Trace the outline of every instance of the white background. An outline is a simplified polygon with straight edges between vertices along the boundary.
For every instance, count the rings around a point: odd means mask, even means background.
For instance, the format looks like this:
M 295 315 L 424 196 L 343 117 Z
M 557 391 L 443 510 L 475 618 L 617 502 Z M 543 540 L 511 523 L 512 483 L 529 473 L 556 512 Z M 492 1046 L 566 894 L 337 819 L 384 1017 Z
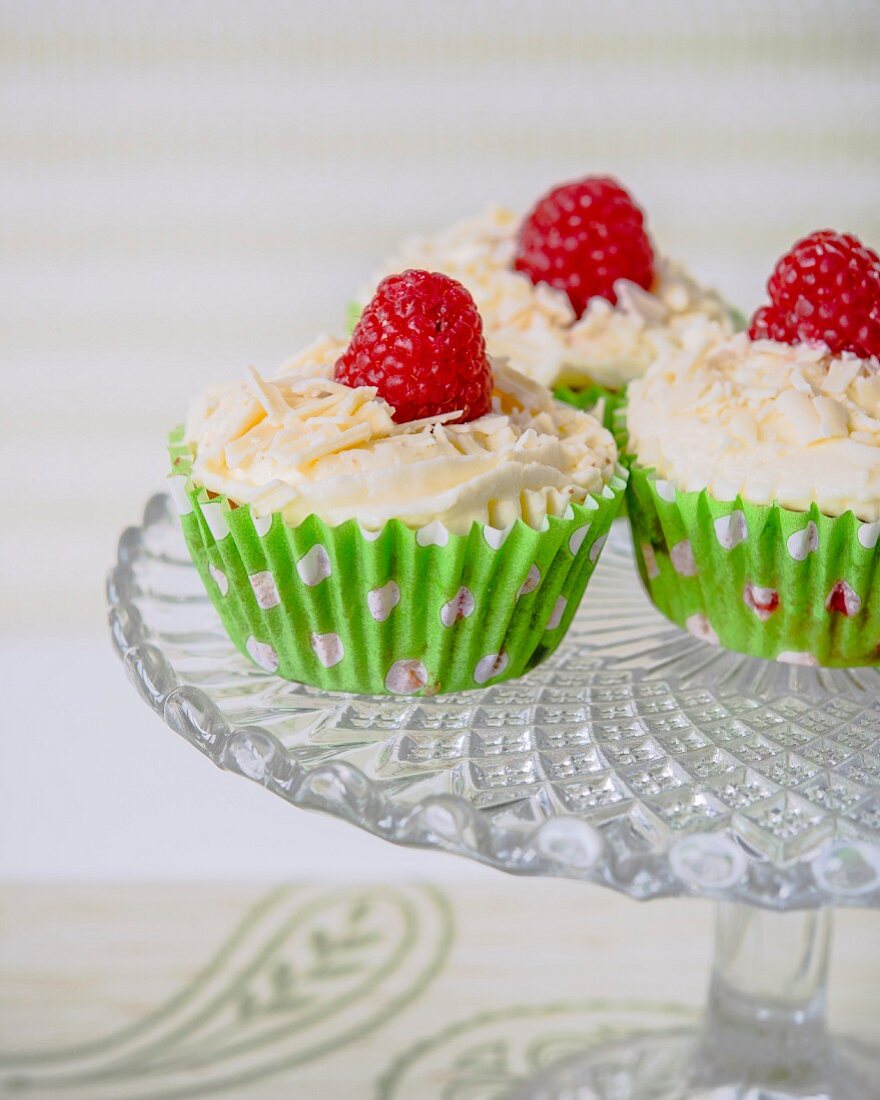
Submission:
M 827 224 L 880 244 L 877 182 L 880 165 L 880 8 L 868 2 L 546 2 L 246 3 L 197 1 L 184 4 L 40 3 L 3 5 L 0 21 L 0 878 L 68 878 L 482 875 L 480 868 L 444 857 L 397 851 L 334 821 L 298 813 L 255 786 L 216 771 L 147 712 L 125 681 L 105 635 L 102 584 L 120 528 L 134 521 L 165 473 L 164 437 L 194 391 L 251 363 L 268 369 L 323 329 L 339 329 L 352 291 L 403 232 L 432 228 L 496 200 L 525 207 L 550 185 L 580 173 L 614 171 L 646 209 L 655 241 L 750 312 L 776 257 L 798 236 Z

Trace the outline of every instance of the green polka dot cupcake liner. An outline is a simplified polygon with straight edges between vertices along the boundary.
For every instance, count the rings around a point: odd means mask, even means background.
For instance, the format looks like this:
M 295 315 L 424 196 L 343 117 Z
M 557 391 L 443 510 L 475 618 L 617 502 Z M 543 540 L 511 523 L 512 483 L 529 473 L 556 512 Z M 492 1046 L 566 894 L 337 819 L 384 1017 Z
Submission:
M 179 429 L 170 436 L 171 473 L 169 483 L 192 559 L 234 645 L 257 665 L 284 678 L 328 690 L 369 694 L 424 695 L 467 690 L 521 676 L 552 653 L 561 642 L 573 618 L 624 495 L 627 473 L 620 467 L 606 487 L 560 517 L 548 517 L 542 531 L 518 521 L 505 530 L 475 523 L 467 535 L 455 535 L 437 521 L 415 530 L 394 519 L 380 531 L 363 531 L 354 519 L 332 528 L 313 515 L 294 527 L 277 515 L 258 517 L 249 508 L 195 485 L 190 478 L 192 456 Z
M 654 604 L 672 621 L 704 641 L 757 657 L 811 666 L 848 667 L 880 665 L 880 523 L 863 523 L 850 511 L 836 518 L 822 514 L 816 505 L 805 511 L 751 504 L 740 497 L 723 503 L 706 492 L 681 492 L 652 469 L 632 461 L 627 496 L 636 559 L 643 583 Z

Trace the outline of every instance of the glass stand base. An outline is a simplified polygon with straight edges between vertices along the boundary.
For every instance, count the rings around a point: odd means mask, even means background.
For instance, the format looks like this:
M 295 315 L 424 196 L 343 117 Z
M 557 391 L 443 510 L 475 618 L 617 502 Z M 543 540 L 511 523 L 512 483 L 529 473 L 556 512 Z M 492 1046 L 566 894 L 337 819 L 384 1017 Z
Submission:
M 646 1032 L 591 1045 L 587 1050 L 549 1067 L 510 1094 L 509 1100 L 880 1100 L 880 1051 L 871 1051 L 851 1042 L 833 1042 L 824 1023 L 831 923 L 831 910 L 773 913 L 724 902 L 717 909 L 713 965 L 704 1020 L 700 1027 Z
M 504 1100 L 870 1100 L 880 1095 L 880 1057 L 849 1041 L 835 1044 L 819 1074 L 799 1074 L 795 1066 L 775 1074 L 775 1079 L 750 1079 L 751 1073 L 743 1064 L 737 1075 L 726 1080 L 699 1067 L 708 1036 L 689 1029 L 639 1034 L 617 1042 L 605 1043 L 554 1066 L 510 1094 Z

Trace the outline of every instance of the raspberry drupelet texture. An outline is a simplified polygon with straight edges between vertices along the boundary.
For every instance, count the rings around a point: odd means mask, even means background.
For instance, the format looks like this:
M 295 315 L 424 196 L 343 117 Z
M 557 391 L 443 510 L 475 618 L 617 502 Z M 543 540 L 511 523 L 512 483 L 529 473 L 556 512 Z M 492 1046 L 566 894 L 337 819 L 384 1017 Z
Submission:
M 350 386 L 372 386 L 395 409 L 394 420 L 400 424 L 444 413 L 461 411 L 459 422 L 471 421 L 490 412 L 493 380 L 485 345 L 482 322 L 472 296 L 462 284 L 447 275 L 419 270 L 409 270 L 384 278 L 356 326 L 349 345 L 335 365 L 335 380 Z
M 786 343 L 823 342 L 835 354 L 850 352 L 862 358 L 880 355 L 880 256 L 851 235 L 822 229 L 800 240 L 777 263 L 767 285 L 770 304 L 757 310 L 751 321 L 749 334 L 752 339 L 766 338 Z
M 614 283 L 619 279 L 626 279 L 648 290 L 654 280 L 654 257 L 651 242 L 645 229 L 643 214 L 631 197 L 614 179 L 607 177 L 587 177 L 581 180 L 557 187 L 542 198 L 525 219 L 520 230 L 514 266 L 536 284 L 544 282 L 566 293 L 578 318 L 582 315 L 591 297 L 599 296 L 614 304 L 617 300 Z

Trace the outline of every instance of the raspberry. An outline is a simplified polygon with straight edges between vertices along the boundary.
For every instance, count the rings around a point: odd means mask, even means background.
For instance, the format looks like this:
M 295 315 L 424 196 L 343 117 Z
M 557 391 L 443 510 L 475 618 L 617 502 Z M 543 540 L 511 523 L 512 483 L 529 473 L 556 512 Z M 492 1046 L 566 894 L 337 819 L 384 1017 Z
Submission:
M 540 200 L 523 222 L 520 232 L 514 266 L 536 283 L 545 282 L 566 293 L 578 318 L 583 314 L 591 297 L 599 296 L 614 304 L 617 300 L 614 284 L 619 279 L 626 279 L 647 290 L 651 287 L 654 276 L 654 258 L 651 243 L 644 226 L 643 215 L 630 196 L 614 179 L 607 177 L 588 177 L 556 188 Z
M 356 326 L 347 348 L 335 365 L 335 380 L 350 386 L 372 386 L 395 410 L 394 421 L 403 423 L 443 413 L 461 411 L 459 422 L 474 420 L 490 411 L 493 380 L 484 340 L 482 322 L 473 299 L 465 287 L 445 274 L 416 270 L 409 270 L 384 278 Z
M 752 319 L 748 334 L 753 339 L 767 338 L 786 343 L 823 342 L 834 353 L 850 352 L 861 358 L 880 355 L 880 256 L 851 235 L 822 229 L 800 240 L 777 263 L 767 285 L 770 304 L 757 310 Z

